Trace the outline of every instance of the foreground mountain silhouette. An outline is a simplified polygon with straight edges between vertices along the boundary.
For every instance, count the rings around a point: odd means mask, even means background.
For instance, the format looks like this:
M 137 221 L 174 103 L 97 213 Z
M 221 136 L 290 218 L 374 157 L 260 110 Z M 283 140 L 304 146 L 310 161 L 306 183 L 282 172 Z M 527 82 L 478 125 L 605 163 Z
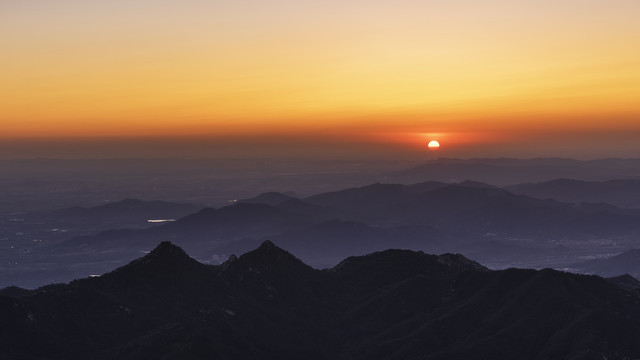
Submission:
M 599 277 L 569 274 L 546 269 L 540 271 L 515 269 L 491 271 L 460 255 L 447 254 L 438 256 L 405 250 L 389 250 L 346 259 L 331 270 L 315 270 L 267 240 L 257 249 L 218 266 L 204 265 L 191 258 L 177 246 L 165 241 L 147 255 L 101 277 L 77 280 L 67 285 L 48 286 L 35 291 L 3 291 L 0 297 L 0 346 L 3 359 L 402 359 L 624 359 L 640 357 L 640 298 L 638 294 L 621 289 Z

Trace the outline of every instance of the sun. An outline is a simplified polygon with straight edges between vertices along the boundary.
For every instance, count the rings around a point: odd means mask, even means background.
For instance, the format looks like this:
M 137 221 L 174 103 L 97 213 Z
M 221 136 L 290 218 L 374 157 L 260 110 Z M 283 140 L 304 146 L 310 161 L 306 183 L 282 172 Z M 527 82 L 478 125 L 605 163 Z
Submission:
M 428 143 L 428 149 L 431 150 L 438 150 L 440 147 L 439 141 L 433 140 Z

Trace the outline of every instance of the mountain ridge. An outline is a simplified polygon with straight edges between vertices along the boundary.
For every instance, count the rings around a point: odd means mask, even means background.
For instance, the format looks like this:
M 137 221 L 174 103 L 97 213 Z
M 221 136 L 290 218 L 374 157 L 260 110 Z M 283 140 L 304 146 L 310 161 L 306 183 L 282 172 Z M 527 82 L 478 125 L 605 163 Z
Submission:
M 495 268 L 503 268 L 516 263 L 536 267 L 561 267 L 576 261 L 565 259 L 597 256 L 615 250 L 602 239 L 616 243 L 615 247 L 633 247 L 640 232 L 640 213 L 601 204 L 572 204 L 550 199 L 545 200 L 517 194 L 487 184 L 469 181 L 453 184 L 430 181 L 410 185 L 377 183 L 299 199 L 276 195 L 281 201 L 276 206 L 260 203 L 240 203 L 219 208 L 205 208 L 172 222 L 152 226 L 146 229 L 112 230 L 89 236 L 76 237 L 46 246 L 23 257 L 27 260 L 38 259 L 48 267 L 52 260 L 65 264 L 53 270 L 43 270 L 42 274 L 51 273 L 53 281 L 69 281 L 73 273 L 76 277 L 104 273 L 117 262 L 122 265 L 160 241 L 170 241 L 182 247 L 202 261 L 217 264 L 225 260 L 229 254 L 245 252 L 269 238 L 308 263 L 317 267 L 332 267 L 344 257 L 391 248 L 401 248 L 440 253 L 447 252 L 463 253 Z M 0 285 L 23 285 L 18 272 L 0 276 Z M 25 278 L 43 276 L 38 273 L 25 273 Z M 67 263 L 84 264 L 67 268 Z M 576 243 L 587 245 L 575 248 Z
M 362 359 L 477 359 L 596 358 L 623 359 L 640 356 L 640 297 L 599 277 L 564 273 L 549 269 L 539 270 L 512 269 L 491 271 L 462 256 L 453 254 L 433 255 L 405 250 L 389 250 L 346 259 L 332 270 L 314 270 L 270 241 L 265 241 L 256 249 L 217 266 L 200 264 L 175 245 L 164 241 L 146 255 L 102 277 L 77 280 L 71 283 L 12 297 L 0 294 L 0 342 L 6 359 L 98 359 L 203 358 L 207 357 L 235 359 L 257 358 Z M 173 277 L 193 280 L 176 282 Z

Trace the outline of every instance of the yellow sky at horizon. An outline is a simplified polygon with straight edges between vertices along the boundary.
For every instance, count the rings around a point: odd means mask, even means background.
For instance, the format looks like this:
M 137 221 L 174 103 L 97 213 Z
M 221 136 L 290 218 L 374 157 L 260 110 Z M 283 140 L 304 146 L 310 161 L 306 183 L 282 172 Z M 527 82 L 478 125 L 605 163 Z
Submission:
M 478 133 L 486 140 L 491 132 L 517 135 L 532 131 L 570 131 L 573 127 L 586 131 L 636 131 L 640 129 L 640 42 L 640 2 L 634 0 L 488 1 L 326 1 L 289 0 L 220 2 L 163 0 L 159 1 L 33 0 L 0 4 L 0 97 L 0 138 L 122 136 L 320 134 L 376 137 L 381 133 Z

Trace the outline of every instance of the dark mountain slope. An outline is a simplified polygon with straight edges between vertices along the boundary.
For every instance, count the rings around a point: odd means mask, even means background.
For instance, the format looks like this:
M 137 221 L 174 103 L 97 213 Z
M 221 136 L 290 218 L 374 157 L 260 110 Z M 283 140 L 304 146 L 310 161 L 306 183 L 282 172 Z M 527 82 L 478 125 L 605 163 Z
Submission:
M 101 277 L 76 281 L 56 291 L 38 292 L 34 295 L 6 302 L 8 298 L 0 297 L 1 310 L 9 321 L 1 325 L 0 340 L 4 348 L 12 350 L 7 358 L 18 358 L 17 353 L 26 353 L 26 358 L 77 359 L 89 358 L 106 359 L 142 359 L 227 358 L 238 359 L 255 358 L 274 359 L 303 357 L 305 351 L 314 348 L 313 337 L 307 338 L 296 335 L 297 331 L 307 328 L 307 318 L 287 315 L 288 306 L 282 305 L 281 296 L 268 303 L 263 303 L 270 291 L 275 291 L 265 279 L 281 280 L 279 276 L 289 272 L 291 264 L 312 270 L 287 253 L 268 244 L 236 260 L 219 267 L 203 265 L 190 258 L 181 249 L 164 242 L 159 247 L 144 257 Z M 293 284 L 286 283 L 283 293 L 291 289 L 294 294 L 301 280 Z M 307 356 L 312 359 L 325 358 L 320 351 Z M 307 335 L 321 331 L 314 327 L 302 332 Z M 23 332 L 14 333 L 14 328 L 23 328 Z M 294 276 L 300 276 L 300 272 L 293 271 Z
M 618 291 L 600 279 L 576 276 L 545 270 L 540 272 L 519 270 L 486 273 L 472 272 L 461 274 L 450 290 L 449 299 L 433 311 L 414 314 L 401 323 L 370 339 L 354 352 L 364 359 L 461 359 L 465 358 L 484 359 L 510 359 L 515 357 L 525 359 L 546 358 L 550 359 L 589 358 L 601 358 L 608 353 L 635 352 L 639 350 L 631 334 L 638 334 L 638 325 L 625 317 L 632 312 L 638 314 L 634 304 L 631 310 L 624 302 L 624 296 L 609 297 Z M 417 288 L 411 295 L 417 297 L 430 296 Z M 382 342 L 386 339 L 394 339 L 390 342 Z
M 640 281 L 630 275 L 627 274 L 618 276 L 605 279 L 615 285 L 619 287 L 628 291 L 640 291 Z
M 640 356 L 640 298 L 611 284 L 599 277 L 574 275 L 550 270 L 517 270 L 491 271 L 459 255 L 430 255 L 408 251 L 392 250 L 347 259 L 331 270 L 314 270 L 270 242 L 264 242 L 258 249 L 218 266 L 202 265 L 190 258 L 180 249 L 169 243 L 163 243 L 146 256 L 99 278 L 85 279 L 16 297 L 0 296 L 0 345 L 3 359 L 248 359 L 467 359 L 626 359 Z
M 268 240 L 260 245 L 257 249 L 249 252 L 237 258 L 232 257 L 221 266 L 223 270 L 220 275 L 228 281 L 237 285 L 243 282 L 261 281 L 268 281 L 289 282 L 289 285 L 298 285 L 302 282 L 310 280 L 316 273 L 316 271 L 286 251 L 278 247 Z

